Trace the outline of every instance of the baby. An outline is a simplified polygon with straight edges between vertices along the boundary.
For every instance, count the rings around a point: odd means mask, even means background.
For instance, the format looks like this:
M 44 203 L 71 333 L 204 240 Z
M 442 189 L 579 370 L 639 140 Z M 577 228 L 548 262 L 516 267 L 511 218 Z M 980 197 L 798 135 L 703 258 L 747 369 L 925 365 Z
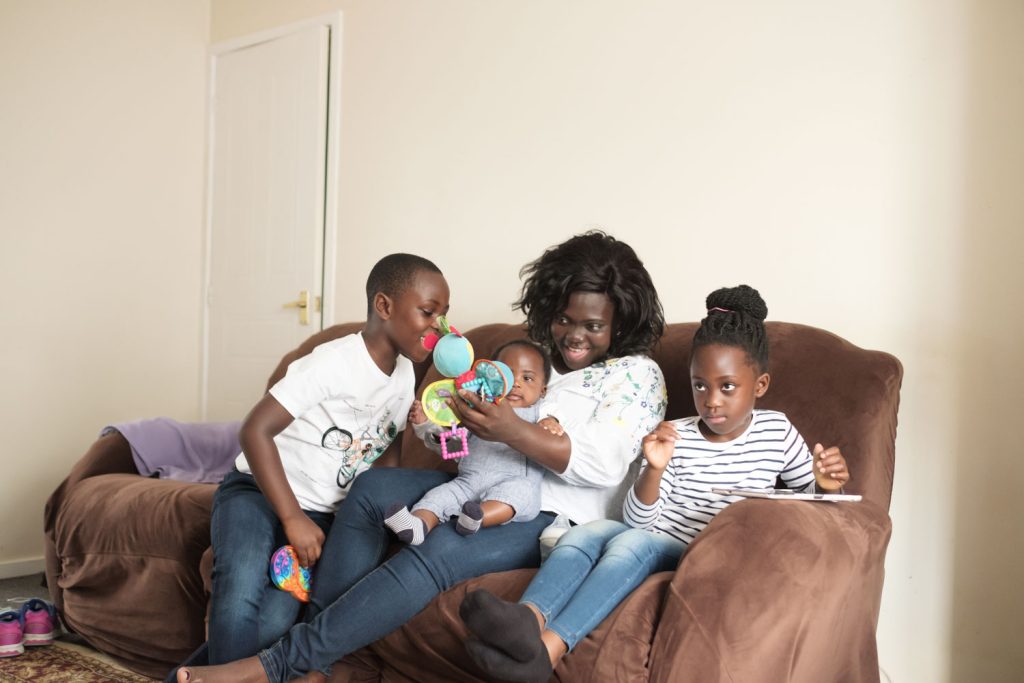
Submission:
M 443 521 L 457 516 L 456 530 L 463 535 L 473 534 L 481 528 L 503 524 L 512 521 L 530 521 L 540 512 L 540 485 L 544 469 L 504 443 L 487 441 L 470 434 L 468 440 L 470 455 L 459 460 L 459 473 L 456 478 L 429 491 L 413 506 L 411 513 L 403 503 L 395 503 L 387 511 L 385 523 L 401 541 L 413 545 L 421 544 L 428 533 Z M 544 396 L 551 371 L 550 357 L 543 348 L 531 341 L 524 339 L 507 342 L 496 351 L 494 358 L 510 366 L 514 383 L 503 400 L 509 403 L 521 419 L 535 423 L 539 416 L 538 401 Z M 440 452 L 440 434 L 444 429 L 427 419 L 420 402 L 415 401 L 409 415 L 415 433 L 433 450 Z M 551 417 L 540 422 L 548 431 L 560 430 L 558 423 Z

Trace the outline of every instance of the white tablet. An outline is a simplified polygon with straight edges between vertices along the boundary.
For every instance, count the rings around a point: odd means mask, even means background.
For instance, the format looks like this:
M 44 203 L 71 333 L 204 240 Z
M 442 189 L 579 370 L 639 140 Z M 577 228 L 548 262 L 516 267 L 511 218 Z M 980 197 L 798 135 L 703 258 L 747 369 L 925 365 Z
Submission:
M 727 495 L 734 495 L 753 498 L 761 498 L 783 500 L 796 500 L 840 502 L 845 501 L 853 502 L 862 500 L 862 496 L 858 494 L 822 493 L 806 493 L 785 489 L 755 489 L 733 488 L 712 488 L 712 492 Z

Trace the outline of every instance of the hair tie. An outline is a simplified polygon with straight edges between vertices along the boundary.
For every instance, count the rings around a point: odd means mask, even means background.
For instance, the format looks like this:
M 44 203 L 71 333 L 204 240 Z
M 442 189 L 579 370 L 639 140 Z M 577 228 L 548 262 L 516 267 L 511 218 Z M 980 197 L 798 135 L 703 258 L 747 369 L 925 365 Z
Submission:
M 708 310 L 708 314 L 718 311 L 718 312 L 729 313 L 733 312 L 732 310 L 719 307 L 714 307 L 709 309 Z

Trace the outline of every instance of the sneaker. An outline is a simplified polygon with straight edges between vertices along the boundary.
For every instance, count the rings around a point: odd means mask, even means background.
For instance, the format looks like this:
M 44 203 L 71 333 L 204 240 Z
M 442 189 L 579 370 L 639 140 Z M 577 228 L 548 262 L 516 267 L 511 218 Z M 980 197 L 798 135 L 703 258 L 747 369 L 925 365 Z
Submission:
M 571 523 L 568 517 L 560 513 L 540 534 L 539 539 L 541 562 L 545 561 L 559 540 L 571 527 Z
M 53 605 L 46 601 L 38 598 L 32 598 L 21 606 L 20 617 L 23 628 L 24 646 L 42 646 L 51 644 L 59 631 L 57 616 Z
M 23 630 L 18 612 L 11 610 L 0 612 L 0 658 L 17 656 L 24 652 L 23 641 Z

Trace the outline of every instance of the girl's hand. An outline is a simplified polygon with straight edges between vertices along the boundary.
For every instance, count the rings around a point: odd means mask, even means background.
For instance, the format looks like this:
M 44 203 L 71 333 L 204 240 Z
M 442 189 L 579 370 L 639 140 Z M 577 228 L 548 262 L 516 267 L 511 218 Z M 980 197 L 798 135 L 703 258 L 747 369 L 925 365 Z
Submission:
M 838 447 L 824 448 L 820 443 L 816 443 L 813 450 L 814 470 L 816 481 L 819 487 L 827 491 L 833 491 L 841 488 L 849 481 L 850 476 L 845 458 Z
M 660 471 L 666 468 L 674 453 L 676 441 L 678 440 L 678 433 L 675 427 L 671 422 L 663 421 L 649 434 L 642 440 L 643 453 L 649 467 Z
M 300 565 L 307 568 L 312 567 L 319 559 L 325 538 L 324 531 L 304 514 L 299 514 L 294 517 L 282 522 L 286 537 L 295 550 Z
M 419 425 L 424 423 L 428 419 L 423 410 L 421 402 L 416 399 L 413 403 L 408 416 L 408 422 L 414 425 Z
M 509 403 L 503 402 L 496 404 L 483 400 L 473 391 L 462 389 L 458 391 L 458 398 L 447 399 L 448 404 L 456 415 L 460 423 L 476 436 L 485 440 L 506 443 L 515 436 L 517 430 L 523 422 L 515 413 Z

